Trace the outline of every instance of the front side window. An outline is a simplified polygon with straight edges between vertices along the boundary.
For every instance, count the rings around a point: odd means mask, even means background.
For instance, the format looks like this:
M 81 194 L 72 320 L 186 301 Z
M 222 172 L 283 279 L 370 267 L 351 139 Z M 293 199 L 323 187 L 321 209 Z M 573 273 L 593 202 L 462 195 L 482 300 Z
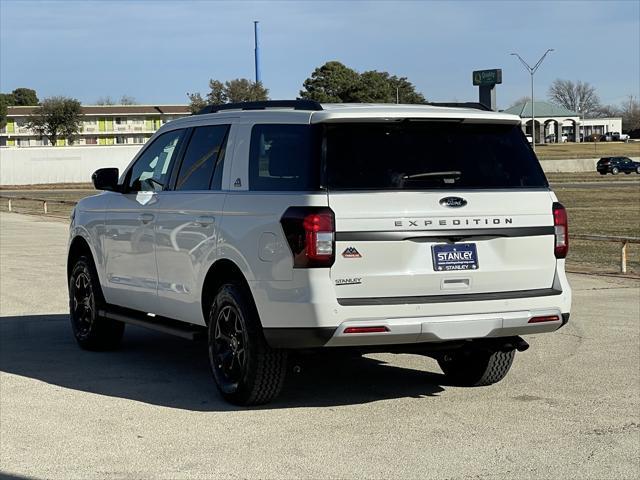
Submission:
M 206 190 L 210 188 L 214 176 L 221 180 L 222 166 L 228 126 L 224 125 L 215 125 L 195 128 L 187 147 L 177 179 L 175 190 Z M 220 189 L 219 185 L 213 185 L 213 189 Z
M 274 190 L 287 191 L 311 191 L 318 190 L 320 171 L 319 165 L 320 145 L 318 134 L 319 130 L 309 125 L 258 124 L 253 127 L 251 137 L 249 171 L 250 189 L 254 191 L 270 191 Z
M 130 170 L 127 177 L 128 179 L 127 185 L 129 191 L 159 191 L 163 190 L 168 180 L 170 165 L 177 155 L 180 142 L 185 130 L 176 130 L 164 134 L 155 139 L 151 145 L 147 148 L 137 160 Z

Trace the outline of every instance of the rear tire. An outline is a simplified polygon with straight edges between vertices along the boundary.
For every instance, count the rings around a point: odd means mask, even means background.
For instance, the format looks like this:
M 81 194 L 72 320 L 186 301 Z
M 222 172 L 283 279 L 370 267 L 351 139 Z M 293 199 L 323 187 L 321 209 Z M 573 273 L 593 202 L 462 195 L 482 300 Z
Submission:
M 503 379 L 509 371 L 515 356 L 515 350 L 505 352 L 501 351 L 476 351 L 466 352 L 462 351 L 449 354 L 438 360 L 438 362 L 445 375 L 453 384 L 461 386 L 484 386 L 496 383 Z
M 91 258 L 84 256 L 80 256 L 75 263 L 69 281 L 70 320 L 74 337 L 81 348 L 94 351 L 112 350 L 118 347 L 122 338 L 125 325 L 121 322 L 105 318 L 99 315 L 99 311 L 104 308 L 105 303 L 94 264 Z
M 210 311 L 208 330 L 208 347 L 210 364 L 215 382 L 222 396 L 231 403 L 243 406 L 265 404 L 274 399 L 281 391 L 286 374 L 287 351 L 270 348 L 265 340 L 257 312 L 249 293 L 237 284 L 226 284 L 221 287 L 217 294 Z
M 605 171 L 599 172 L 601 175 L 606 175 L 607 172 Z

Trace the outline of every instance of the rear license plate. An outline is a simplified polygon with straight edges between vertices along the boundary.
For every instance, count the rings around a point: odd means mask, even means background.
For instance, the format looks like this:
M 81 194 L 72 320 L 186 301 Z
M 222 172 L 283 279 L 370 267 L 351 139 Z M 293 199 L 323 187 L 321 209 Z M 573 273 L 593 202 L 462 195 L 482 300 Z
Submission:
M 464 244 L 445 244 L 432 246 L 432 254 L 434 270 L 439 271 L 474 270 L 478 270 L 478 263 L 477 252 L 475 243 L 466 243 Z

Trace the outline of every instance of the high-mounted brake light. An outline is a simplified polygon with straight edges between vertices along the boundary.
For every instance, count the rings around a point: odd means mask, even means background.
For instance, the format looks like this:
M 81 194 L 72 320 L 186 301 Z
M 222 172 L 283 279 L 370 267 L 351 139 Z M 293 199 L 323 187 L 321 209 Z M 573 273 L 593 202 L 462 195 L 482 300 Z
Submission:
M 555 257 L 561 259 L 567 256 L 569 246 L 568 221 L 566 210 L 563 205 L 555 201 L 553 205 L 554 231 L 555 235 L 555 247 L 554 249 Z
M 334 235 L 335 230 L 334 213 L 330 208 L 322 207 L 289 207 L 281 219 L 281 224 L 294 258 L 294 268 L 305 268 L 330 267 L 335 261 Z

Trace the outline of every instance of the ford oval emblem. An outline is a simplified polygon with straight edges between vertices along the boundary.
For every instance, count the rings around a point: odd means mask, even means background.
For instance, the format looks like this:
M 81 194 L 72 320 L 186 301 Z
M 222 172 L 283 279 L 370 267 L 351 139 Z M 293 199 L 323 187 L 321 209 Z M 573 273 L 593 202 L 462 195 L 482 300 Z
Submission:
M 457 208 L 467 205 L 467 201 L 465 199 L 458 197 L 445 197 L 440 200 L 440 205 L 448 207 Z

